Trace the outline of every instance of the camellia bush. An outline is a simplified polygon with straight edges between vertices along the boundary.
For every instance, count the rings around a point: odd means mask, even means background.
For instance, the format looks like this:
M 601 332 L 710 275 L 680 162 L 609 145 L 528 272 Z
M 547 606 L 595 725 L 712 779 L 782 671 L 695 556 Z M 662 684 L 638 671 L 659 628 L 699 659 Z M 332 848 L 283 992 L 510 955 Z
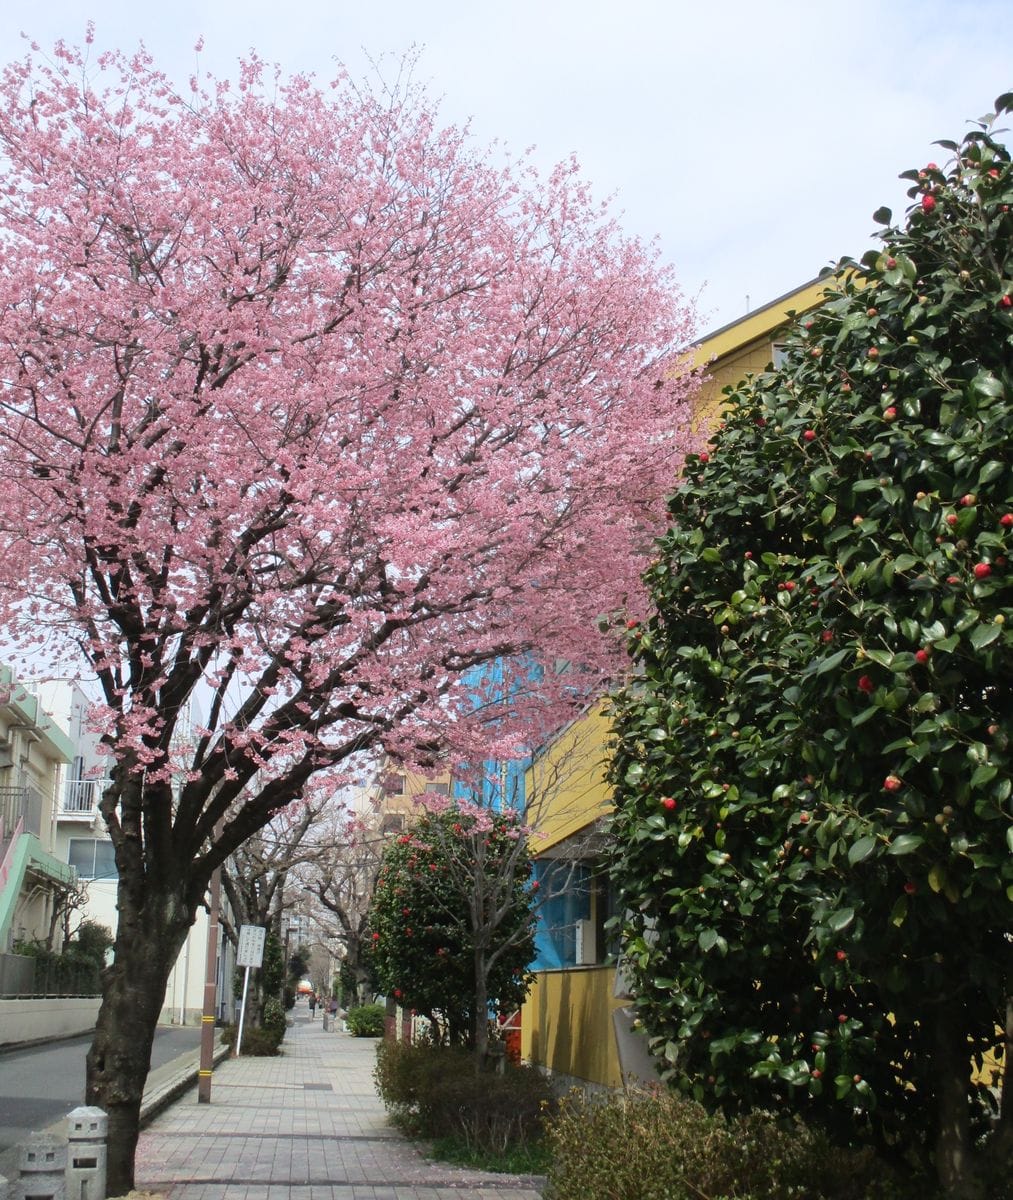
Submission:
M 750 378 L 728 396 L 728 412 L 707 453 L 691 455 L 648 581 L 656 614 L 628 631 L 636 678 L 616 699 L 616 881 L 625 913 L 624 956 L 663 1077 L 712 1108 L 800 1111 L 842 1141 L 862 1142 L 936 1172 L 946 1195 L 995 1197 L 1013 1133 L 1013 1096 L 998 1070 L 1013 981 L 1010 739 L 1013 734 L 1013 467 L 1013 171 L 989 117 L 959 143 L 939 143 L 953 161 L 907 173 L 914 203 L 901 226 L 880 209 L 882 247 L 828 277 L 826 303 L 795 322 L 781 368 Z
M 445 811 L 425 813 L 411 831 L 400 836 L 386 848 L 370 914 L 373 967 L 378 986 L 401 1005 L 427 1016 L 433 1023 L 437 1041 L 470 1045 L 480 1054 L 485 1051 L 489 1010 L 507 1014 L 520 1006 L 530 986 L 528 967 L 534 958 L 534 920 L 529 883 L 531 864 L 524 831 L 514 813 L 451 808 Z

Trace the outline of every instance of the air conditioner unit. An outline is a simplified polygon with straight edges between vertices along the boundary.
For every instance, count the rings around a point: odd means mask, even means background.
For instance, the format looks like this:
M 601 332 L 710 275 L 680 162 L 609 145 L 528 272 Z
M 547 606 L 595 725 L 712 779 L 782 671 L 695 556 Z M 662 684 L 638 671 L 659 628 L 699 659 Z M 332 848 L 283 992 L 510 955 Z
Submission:
M 575 964 L 579 966 L 596 964 L 598 960 L 597 951 L 597 942 L 595 924 L 592 920 L 577 920 L 575 924 Z

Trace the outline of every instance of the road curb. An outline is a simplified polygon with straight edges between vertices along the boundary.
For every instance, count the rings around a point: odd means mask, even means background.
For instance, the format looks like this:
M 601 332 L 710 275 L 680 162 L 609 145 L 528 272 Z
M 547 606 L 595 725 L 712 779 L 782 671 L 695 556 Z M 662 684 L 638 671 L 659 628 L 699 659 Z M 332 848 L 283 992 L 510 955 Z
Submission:
M 149 1080 L 142 1099 L 140 1113 L 140 1124 L 142 1128 L 196 1084 L 200 1065 L 200 1052 L 188 1054 L 170 1062 L 153 1074 L 162 1075 L 156 1080 Z M 231 1054 L 231 1047 L 219 1044 L 214 1049 L 213 1064 L 217 1065 Z

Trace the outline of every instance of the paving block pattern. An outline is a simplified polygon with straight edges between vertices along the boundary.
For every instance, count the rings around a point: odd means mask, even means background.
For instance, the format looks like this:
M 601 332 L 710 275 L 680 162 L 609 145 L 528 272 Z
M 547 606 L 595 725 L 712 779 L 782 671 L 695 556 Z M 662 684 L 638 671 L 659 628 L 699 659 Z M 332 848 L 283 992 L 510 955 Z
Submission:
M 541 1178 L 491 1174 L 429 1161 L 389 1123 L 372 1081 L 376 1041 L 329 1031 L 301 1016 L 289 1030 L 280 1057 L 227 1059 L 214 1069 L 210 1104 L 198 1104 L 195 1087 L 155 1119 L 140 1136 L 136 1170 L 136 1188 L 165 1195 L 170 1200 L 537 1200 L 543 1185 Z

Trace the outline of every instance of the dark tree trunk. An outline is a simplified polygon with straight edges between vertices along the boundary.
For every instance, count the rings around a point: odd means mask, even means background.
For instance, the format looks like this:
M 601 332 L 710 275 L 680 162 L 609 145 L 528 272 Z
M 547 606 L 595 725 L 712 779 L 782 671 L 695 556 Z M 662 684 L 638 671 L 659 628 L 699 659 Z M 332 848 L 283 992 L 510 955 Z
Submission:
M 489 1048 L 488 1025 L 488 969 L 487 956 L 483 947 L 476 946 L 473 953 L 474 967 L 474 1006 L 472 1014 L 472 1044 L 479 1069 L 485 1066 Z
M 183 944 L 192 919 L 178 891 L 159 894 L 149 887 L 142 913 L 130 905 L 123 887 L 119 889 L 119 917 L 113 962 L 104 975 L 103 998 L 92 1045 L 87 1056 L 86 1104 L 100 1107 L 108 1114 L 107 1195 L 123 1195 L 133 1189 L 135 1152 L 139 1131 L 140 1105 L 150 1065 L 151 1047 L 163 1002 L 169 973 Z
M 945 1195 L 953 1200 L 976 1200 L 980 1193 L 976 1185 L 967 1096 L 967 1085 L 970 1063 L 967 1034 L 959 1005 L 945 1006 L 937 1008 L 934 1019 L 934 1061 L 936 1080 L 938 1127 L 936 1146 L 936 1170 Z

